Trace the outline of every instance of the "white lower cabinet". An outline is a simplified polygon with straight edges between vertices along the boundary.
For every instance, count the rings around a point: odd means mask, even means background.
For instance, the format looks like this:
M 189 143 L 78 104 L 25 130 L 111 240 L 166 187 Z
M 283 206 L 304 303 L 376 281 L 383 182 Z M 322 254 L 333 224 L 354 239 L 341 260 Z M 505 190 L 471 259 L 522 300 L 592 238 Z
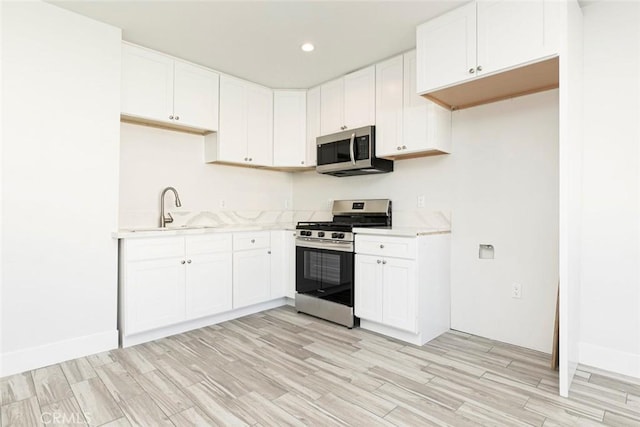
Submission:
M 126 330 L 128 334 L 135 333 L 157 328 L 184 320 L 185 316 L 185 267 L 181 264 L 182 258 L 167 258 L 154 260 L 132 262 L 127 265 L 126 290 Z
M 271 299 L 277 298 L 286 297 L 293 299 L 295 297 L 295 240 L 296 232 L 289 230 L 280 230 L 276 231 L 271 231 Z
M 234 233 L 233 271 L 233 309 L 239 308 L 271 300 L 271 265 L 270 232 L 256 232 Z
M 232 309 L 232 235 L 223 233 L 180 237 L 176 236 L 133 239 L 121 240 L 120 263 L 120 330 L 123 335 L 131 335 L 172 325 L 178 323 L 224 312 Z
M 448 330 L 450 325 L 449 258 L 450 246 L 448 234 L 414 237 L 382 236 L 357 234 L 355 240 L 355 315 L 361 319 L 361 327 L 418 345 L 422 345 Z

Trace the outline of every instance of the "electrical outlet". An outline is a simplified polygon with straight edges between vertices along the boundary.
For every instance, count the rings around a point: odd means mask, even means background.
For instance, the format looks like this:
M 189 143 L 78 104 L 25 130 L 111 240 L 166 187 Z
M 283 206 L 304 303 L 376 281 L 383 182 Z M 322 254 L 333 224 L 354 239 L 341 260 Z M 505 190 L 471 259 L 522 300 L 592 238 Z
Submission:
M 522 285 L 518 283 L 513 283 L 512 286 L 512 298 L 520 299 L 522 296 Z
M 226 206 L 226 201 L 223 199 L 221 199 L 219 203 L 219 207 L 221 208 L 225 208 Z
M 424 208 L 426 204 L 426 199 L 424 195 L 419 195 L 417 198 L 417 207 L 420 208 Z

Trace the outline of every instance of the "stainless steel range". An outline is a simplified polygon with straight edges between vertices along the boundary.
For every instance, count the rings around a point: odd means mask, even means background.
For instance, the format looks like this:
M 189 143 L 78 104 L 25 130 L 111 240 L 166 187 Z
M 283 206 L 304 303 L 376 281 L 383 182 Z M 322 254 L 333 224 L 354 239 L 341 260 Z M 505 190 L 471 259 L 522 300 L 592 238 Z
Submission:
M 296 229 L 296 294 L 295 303 L 297 311 L 325 319 L 351 328 L 356 325 L 357 320 L 354 315 L 354 235 L 352 231 L 354 227 L 390 227 L 392 222 L 392 202 L 387 199 L 371 199 L 367 200 L 337 200 L 333 202 L 333 221 L 321 222 L 298 222 Z

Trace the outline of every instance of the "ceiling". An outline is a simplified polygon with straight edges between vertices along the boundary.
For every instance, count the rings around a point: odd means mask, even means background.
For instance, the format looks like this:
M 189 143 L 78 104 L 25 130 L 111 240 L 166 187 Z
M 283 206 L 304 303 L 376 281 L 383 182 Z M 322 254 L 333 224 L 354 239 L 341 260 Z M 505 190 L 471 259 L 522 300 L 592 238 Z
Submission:
M 467 2 L 467 0 L 395 1 L 189 1 L 182 0 L 166 1 L 86 1 L 50 0 L 51 3 L 123 29 L 124 40 L 167 53 L 186 60 L 274 88 L 308 88 L 415 47 L 415 29 L 417 25 Z M 315 51 L 308 53 L 301 52 L 300 45 L 308 40 L 316 45 Z

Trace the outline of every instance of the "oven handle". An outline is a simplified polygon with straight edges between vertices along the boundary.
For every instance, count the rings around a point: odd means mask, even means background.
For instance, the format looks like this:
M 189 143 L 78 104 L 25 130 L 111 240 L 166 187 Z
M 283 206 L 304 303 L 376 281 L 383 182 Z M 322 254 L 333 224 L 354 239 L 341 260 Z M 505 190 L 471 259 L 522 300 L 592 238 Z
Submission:
M 351 134 L 350 143 L 350 156 L 352 164 L 355 165 L 356 163 L 354 151 L 354 146 L 355 132 Z
M 313 239 L 296 238 L 296 247 L 301 247 L 314 249 L 327 250 L 332 250 L 346 252 L 353 252 L 353 242 L 333 241 L 329 241 L 324 240 L 320 241 Z

